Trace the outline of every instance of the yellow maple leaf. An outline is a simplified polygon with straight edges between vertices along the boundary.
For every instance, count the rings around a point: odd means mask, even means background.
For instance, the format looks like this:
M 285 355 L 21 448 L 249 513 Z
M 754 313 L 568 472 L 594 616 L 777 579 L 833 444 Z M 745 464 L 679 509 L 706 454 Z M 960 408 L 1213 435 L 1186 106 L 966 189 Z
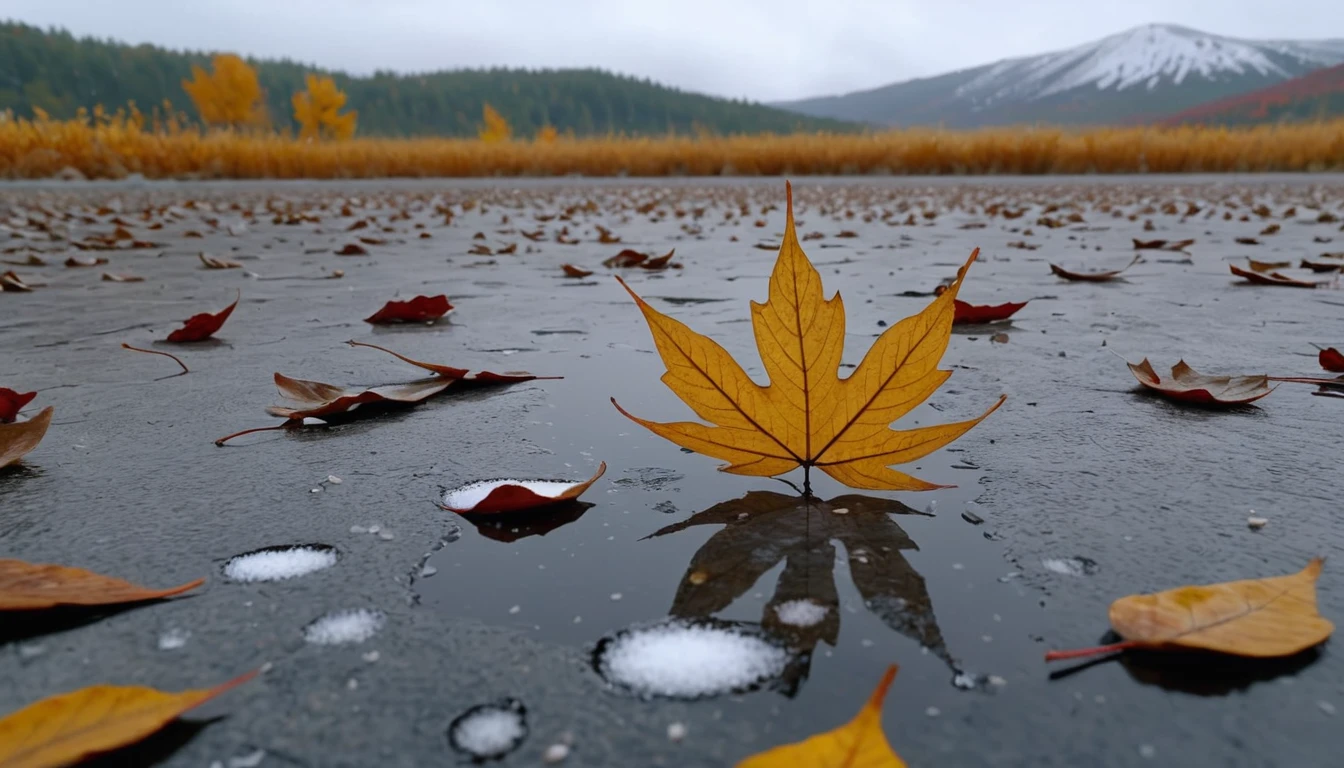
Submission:
M 624 415 L 684 448 L 729 462 L 723 472 L 770 477 L 799 467 L 817 467 L 837 481 L 856 488 L 880 490 L 928 490 L 942 487 L 890 469 L 930 454 L 968 431 L 1003 402 L 1004 397 L 975 420 L 897 431 L 889 426 L 930 396 L 952 373 L 936 368 L 949 343 L 956 295 L 978 248 L 959 271 L 955 282 L 924 310 L 891 326 L 877 339 L 851 377 L 838 378 L 845 335 L 845 314 L 839 293 L 825 301 L 820 276 L 803 251 L 795 232 L 791 185 L 786 185 L 788 203 L 786 230 L 764 304 L 752 302 L 752 318 L 757 346 L 770 382 L 766 387 L 755 383 L 719 344 L 652 308 L 621 281 L 643 313 L 667 369 L 661 380 L 702 418 L 716 426 L 693 422 L 657 423 L 633 416 L 611 400 Z
M 894 752 L 887 741 L 881 727 L 881 711 L 884 698 L 897 673 L 897 667 L 893 665 L 888 668 L 869 700 L 854 719 L 841 727 L 813 736 L 805 741 L 781 746 L 747 758 L 738 764 L 736 768 L 905 768 L 905 764 Z

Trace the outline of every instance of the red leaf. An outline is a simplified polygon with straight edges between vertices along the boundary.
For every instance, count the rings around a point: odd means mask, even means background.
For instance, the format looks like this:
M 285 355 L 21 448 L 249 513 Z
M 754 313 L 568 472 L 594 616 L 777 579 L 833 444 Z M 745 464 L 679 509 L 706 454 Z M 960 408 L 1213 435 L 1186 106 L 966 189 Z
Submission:
M 350 243 L 335 252 L 338 256 L 354 256 L 367 255 L 368 251 L 360 245 L 355 243 Z
M 1321 367 L 1328 371 L 1344 373 L 1344 354 L 1337 349 L 1333 348 L 1322 349 L 1319 354 L 1319 360 Z M 0 390 L 1 396 L 5 390 Z
M 239 298 L 223 310 L 216 314 L 202 313 L 193 316 L 184 322 L 184 327 L 173 331 L 167 338 L 168 342 L 182 343 L 203 341 L 218 331 L 229 317 L 240 299 L 240 292 Z
M 675 247 L 667 253 L 658 257 L 652 257 L 638 265 L 646 270 L 661 270 L 671 266 L 675 267 L 680 265 L 669 264 L 675 252 Z
M 615 268 L 632 267 L 641 264 L 649 259 L 648 255 L 632 249 L 624 249 L 616 255 L 607 259 L 602 262 L 603 266 L 610 268 Z
M 1128 268 L 1139 261 L 1142 257 L 1136 256 L 1131 262 L 1121 269 L 1104 271 L 1086 272 L 1078 272 L 1065 269 L 1054 264 L 1049 265 L 1051 270 L 1054 274 L 1067 280 L 1101 282 L 1111 280 L 1119 276 Z
M 593 274 L 592 271 L 583 269 L 568 263 L 561 265 L 566 277 L 577 278 L 582 278 L 587 277 Z
M 974 305 L 956 299 L 954 303 L 955 311 L 953 324 L 981 324 L 995 322 L 1009 318 L 1029 302 L 1014 303 L 1010 302 L 998 305 Z
M 1146 358 L 1139 364 L 1127 363 L 1133 375 L 1144 386 L 1174 400 L 1209 406 L 1222 406 L 1247 404 L 1268 395 L 1272 390 L 1267 376 L 1213 376 L 1201 374 L 1191 368 L 1182 360 L 1173 366 L 1170 377 L 1164 381 L 1156 373 Z
M 382 402 L 407 405 L 416 404 L 443 391 L 456 381 L 438 376 L 404 384 L 391 385 L 364 390 L 350 390 L 321 382 L 293 379 L 277 372 L 273 375 L 275 383 L 284 396 L 305 406 L 301 408 L 271 406 L 266 409 L 270 415 L 297 421 L 309 418 L 326 419 L 334 415 L 350 412 L 360 406 Z
M 444 509 L 462 514 L 496 514 L 514 512 L 576 499 L 604 474 L 607 465 L 603 461 L 593 477 L 585 481 L 547 480 L 535 481 L 511 480 L 492 480 L 480 481 L 447 491 L 440 506 Z
M 14 422 L 19 411 L 36 397 L 37 392 L 20 393 L 7 388 L 0 387 L 0 423 L 9 423 Z
M 390 301 L 365 321 L 372 324 L 412 323 L 429 322 L 442 317 L 453 309 L 445 294 L 431 297 L 421 295 L 407 301 Z

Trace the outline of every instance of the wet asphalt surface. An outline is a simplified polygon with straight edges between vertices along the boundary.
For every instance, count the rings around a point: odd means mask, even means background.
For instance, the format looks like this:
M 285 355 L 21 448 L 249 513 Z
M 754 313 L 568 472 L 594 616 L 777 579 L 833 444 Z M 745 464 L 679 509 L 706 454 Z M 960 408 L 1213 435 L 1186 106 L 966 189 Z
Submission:
M 783 225 L 783 182 L 402 182 L 343 184 L 24 185 L 0 188 L 4 260 L 37 254 L 51 266 L 12 268 L 42 288 L 0 296 L 0 386 L 41 392 L 24 415 L 55 406 L 52 430 L 22 466 L 0 472 L 0 557 L 74 565 L 156 587 L 209 578 L 188 596 L 114 612 L 0 616 L 0 713 L 96 682 L 203 688 L 265 665 L 265 674 L 102 765 L 228 766 L 264 751 L 260 766 L 421 766 L 459 763 L 444 732 L 469 707 L 512 695 L 527 705 L 530 736 L 502 765 L 538 765 L 547 745 L 572 737 L 571 766 L 717 766 L 848 721 L 890 662 L 902 666 L 883 717 L 888 740 L 910 765 L 1337 766 L 1344 666 L 1333 646 L 1272 664 L 1147 654 L 1083 665 L 1045 665 L 1043 652 L 1101 642 L 1110 600 L 1136 591 L 1296 572 L 1315 554 L 1329 557 L 1318 587 L 1322 614 L 1344 620 L 1339 496 L 1341 403 L 1288 383 L 1255 406 L 1227 412 L 1192 411 L 1140 393 L 1121 359 L 1151 358 L 1159 371 L 1182 357 L 1201 372 L 1318 375 L 1313 344 L 1344 345 L 1344 291 L 1240 286 L 1226 267 L 1245 258 L 1294 261 L 1344 249 L 1339 222 L 1314 223 L 1323 211 L 1344 218 L 1344 178 L 1321 177 L 801 181 L 795 186 L 804 248 L 847 309 L 846 363 L 856 363 L 883 325 L 920 310 L 934 287 L 981 246 L 961 297 L 978 305 L 1032 299 L 1006 327 L 957 329 L 943 362 L 955 375 L 902 424 L 969 419 L 1006 393 L 1007 404 L 950 447 L 905 470 L 956 489 L 900 494 L 855 492 L 814 477 L 816 496 L 857 508 L 899 500 L 918 513 L 858 519 L 827 541 L 799 537 L 787 518 L 756 528 L 702 524 L 647 538 L 698 513 L 732 517 L 752 493 L 792 494 L 781 482 L 727 475 L 620 416 L 607 398 L 648 419 L 686 419 L 688 411 L 658 380 L 662 369 L 638 310 L 599 262 L 626 246 L 660 254 L 675 245 L 682 270 L 620 272 L 652 304 L 718 340 L 759 379 L 747 301 L 762 299 Z M 592 669 L 591 648 L 605 634 L 672 614 L 768 624 L 772 603 L 801 595 L 834 602 L 839 611 L 810 637 L 807 675 L 787 692 L 768 690 L 691 702 L 639 699 L 612 689 Z M 344 346 L 353 337 L 436 363 L 566 377 L 445 395 L 416 408 L 325 429 L 251 435 L 219 449 L 211 441 L 238 429 L 272 424 L 273 372 L 356 387 L 413 380 L 419 372 L 377 351 Z M 552 531 L 482 529 L 434 505 L 445 487 L 492 476 L 586 478 L 602 460 L 610 469 L 583 498 L 594 505 Z M 338 548 L 336 567 L 284 582 L 237 585 L 220 575 L 227 558 L 262 547 L 306 542 Z M 224 308 L 241 289 L 241 304 L 213 342 L 173 348 L 193 371 L 175 378 L 172 362 L 118 348 L 153 345 L 191 314 Z M 306 645 L 301 628 L 328 610 L 383 610 L 386 626 L 360 645 Z M 360 321 L 388 299 L 445 292 L 457 310 L 434 326 L 374 328 Z M 1116 283 L 1068 283 L 1049 274 L 1048 264 L 1123 267 L 1136 238 L 1196 239 L 1185 254 L 1151 250 Z M 684 581 L 705 563 L 748 559 L 774 546 L 809 569 L 786 571 L 781 557 L 689 596 Z M 75 252 L 66 243 L 113 231 L 118 216 L 153 249 Z M 387 240 L 352 258 L 333 253 L 359 235 Z M 242 262 L 242 269 L 203 270 L 199 251 Z M 62 268 L 69 254 L 110 258 L 106 267 Z M 145 283 L 101 282 L 102 271 L 143 275 Z M 189 633 L 182 648 L 160 650 L 164 632 Z M 564 262 L 595 270 L 590 279 L 563 278 Z M 597 243 L 596 223 L 623 238 L 617 245 Z M 1251 509 L 1270 522 L 1258 532 L 1245 524 Z M 666 738 L 670 723 L 688 726 L 681 743 Z M 995 202 L 1021 218 L 986 215 Z M 469 254 L 513 244 L 514 254 Z M 983 525 L 962 519 L 968 501 Z

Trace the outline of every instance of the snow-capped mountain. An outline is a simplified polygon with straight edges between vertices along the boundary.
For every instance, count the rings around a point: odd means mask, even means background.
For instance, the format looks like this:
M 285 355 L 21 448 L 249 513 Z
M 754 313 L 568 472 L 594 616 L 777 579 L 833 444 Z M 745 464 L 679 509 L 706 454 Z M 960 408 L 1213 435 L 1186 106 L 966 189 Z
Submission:
M 1344 39 L 1305 41 L 1254 41 L 1218 36 L 1175 25 L 1154 24 L 1130 29 L 1094 42 L 1061 51 L 1008 60 L 930 78 L 902 82 L 872 90 L 776 105 L 806 114 L 887 125 L 941 124 L 956 127 L 1034 122 L 1071 123 L 1131 122 L 1160 116 L 1281 82 L 1323 67 L 1344 63 Z

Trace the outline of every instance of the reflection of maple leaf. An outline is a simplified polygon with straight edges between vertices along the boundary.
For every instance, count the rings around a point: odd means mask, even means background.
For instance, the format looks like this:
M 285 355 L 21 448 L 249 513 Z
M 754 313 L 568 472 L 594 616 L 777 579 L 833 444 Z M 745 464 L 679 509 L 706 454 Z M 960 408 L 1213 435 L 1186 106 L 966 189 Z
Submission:
M 764 608 L 761 625 L 810 652 L 820 640 L 835 646 L 839 629 L 839 600 L 832 572 L 836 555 L 834 541 L 842 543 L 848 556 L 850 575 L 867 608 L 890 628 L 920 643 L 955 669 L 935 617 L 925 581 L 900 552 L 919 548 L 892 518 L 892 514 L 923 515 L 898 501 L 852 494 L 825 500 L 754 490 L 741 498 L 721 503 L 652 534 L 649 538 L 670 534 L 698 525 L 724 525 L 694 555 L 675 595 L 670 615 L 686 618 L 706 617 L 726 609 L 780 562 L 785 563 L 773 596 Z M 815 622 L 808 625 L 781 620 L 781 607 L 786 613 L 801 600 L 810 603 Z M 826 611 L 818 619 L 818 608 Z
M 941 487 L 893 470 L 889 466 L 917 460 L 958 438 L 997 407 L 972 420 L 899 431 L 889 426 L 929 397 L 951 374 L 936 368 L 949 342 L 956 295 L 976 251 L 959 271 L 956 281 L 923 311 L 892 326 L 877 339 L 851 377 L 838 378 L 845 337 L 845 314 L 839 294 L 825 301 L 820 276 L 805 255 L 796 235 L 789 187 L 786 230 L 764 304 L 751 303 L 756 342 L 771 384 L 757 385 L 719 344 L 652 308 L 626 286 L 646 318 L 658 350 L 668 369 L 661 380 L 702 418 L 716 426 L 693 422 L 659 423 L 636 418 L 617 405 L 623 414 L 684 448 L 729 462 L 724 472 L 768 477 L 813 466 L 850 487 L 885 490 L 927 490 Z

